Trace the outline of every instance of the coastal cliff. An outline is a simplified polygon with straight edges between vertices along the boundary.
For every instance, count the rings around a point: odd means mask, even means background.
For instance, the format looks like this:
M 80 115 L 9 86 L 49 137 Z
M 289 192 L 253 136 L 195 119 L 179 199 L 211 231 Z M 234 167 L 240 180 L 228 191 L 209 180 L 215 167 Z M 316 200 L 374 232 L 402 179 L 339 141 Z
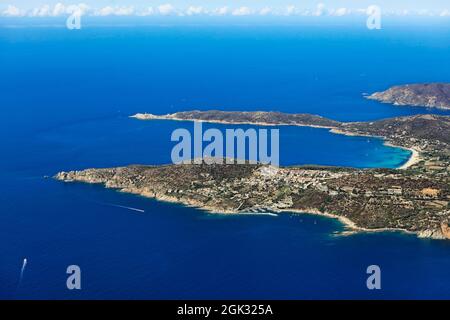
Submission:
M 381 92 L 377 92 L 367 97 L 369 99 L 401 106 L 419 106 L 433 108 L 450 109 L 450 83 L 431 83 L 429 84 L 412 84 L 392 87 L 385 91 Z
M 244 123 L 276 125 L 305 125 L 326 127 L 339 134 L 365 135 L 383 137 L 386 141 L 416 151 L 415 159 L 402 170 L 380 169 L 359 169 L 328 167 L 294 167 L 280 168 L 257 164 L 191 164 L 156 166 L 133 166 L 104 169 L 91 169 L 58 173 L 54 178 L 67 182 L 99 183 L 111 188 L 160 200 L 180 203 L 219 213 L 278 212 L 306 212 L 334 217 L 356 230 L 376 231 L 394 229 L 415 233 L 420 237 L 450 239 L 450 228 L 447 223 L 450 218 L 450 118 L 445 116 L 425 115 L 395 118 L 371 122 L 359 122 L 343 123 L 316 116 L 261 112 L 250 112 L 192 111 L 163 116 L 141 114 L 133 117 L 144 120 L 160 119 L 216 122 L 221 123 Z

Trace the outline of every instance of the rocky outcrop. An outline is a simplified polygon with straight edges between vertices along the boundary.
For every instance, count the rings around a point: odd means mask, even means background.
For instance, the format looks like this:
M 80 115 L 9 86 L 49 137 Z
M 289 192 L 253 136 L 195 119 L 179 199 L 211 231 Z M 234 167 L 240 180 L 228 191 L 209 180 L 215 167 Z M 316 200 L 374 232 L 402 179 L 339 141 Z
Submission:
M 441 223 L 441 231 L 443 235 L 444 238 L 449 239 L 450 239 L 450 229 L 449 222 L 450 221 L 446 220 Z
M 256 111 L 252 112 L 230 111 L 221 111 L 217 110 L 201 111 L 195 110 L 163 115 L 157 115 L 146 113 L 139 113 L 131 117 L 141 120 L 173 120 L 196 121 L 201 121 L 215 123 L 251 124 L 266 125 L 287 125 L 310 126 L 329 128 L 334 128 L 340 125 L 339 122 L 316 115 L 306 114 L 293 114 L 278 112 L 274 112 Z
M 428 84 L 411 84 L 399 86 L 395 86 L 383 92 L 378 92 L 366 97 L 369 99 L 376 100 L 385 103 L 389 103 L 401 106 L 418 106 L 434 108 L 450 109 L 450 83 L 432 83 Z

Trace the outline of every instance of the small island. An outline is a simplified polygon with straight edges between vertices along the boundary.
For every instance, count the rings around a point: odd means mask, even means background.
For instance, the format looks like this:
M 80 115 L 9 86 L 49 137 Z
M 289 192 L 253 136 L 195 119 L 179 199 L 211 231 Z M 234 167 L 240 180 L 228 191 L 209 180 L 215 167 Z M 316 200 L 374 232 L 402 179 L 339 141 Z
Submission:
M 450 109 L 450 83 L 430 83 L 428 84 L 411 84 L 392 87 L 385 91 L 381 92 L 377 92 L 365 97 L 369 99 L 385 103 L 389 103 L 400 106 L 416 106 L 432 108 L 446 109 L 446 110 Z
M 134 118 L 145 120 L 160 119 L 225 123 L 248 123 L 262 125 L 294 125 L 326 127 L 339 134 L 360 135 L 383 137 L 387 143 L 414 150 L 413 157 L 402 169 L 362 169 L 310 166 L 287 167 L 281 168 L 258 164 L 189 164 L 154 166 L 137 166 L 64 172 L 58 173 L 54 178 L 67 182 L 97 183 L 126 192 L 196 207 L 216 213 L 291 212 L 299 212 L 317 214 L 338 218 L 352 230 L 367 231 L 400 230 L 416 234 L 421 237 L 440 239 L 450 239 L 450 228 L 448 224 L 450 216 L 450 117 L 445 116 L 425 115 L 395 118 L 371 122 L 357 122 L 343 123 L 313 115 L 266 112 L 191 111 L 162 116 L 138 113 Z

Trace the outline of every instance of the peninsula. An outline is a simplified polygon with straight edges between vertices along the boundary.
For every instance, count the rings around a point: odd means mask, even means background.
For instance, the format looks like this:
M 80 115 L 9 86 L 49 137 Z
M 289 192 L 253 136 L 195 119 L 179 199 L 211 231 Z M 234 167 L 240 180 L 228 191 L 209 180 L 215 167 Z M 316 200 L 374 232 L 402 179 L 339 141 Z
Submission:
M 411 84 L 392 87 L 385 91 L 373 93 L 372 95 L 367 96 L 367 98 L 385 103 L 389 103 L 401 106 L 417 106 L 433 108 L 450 109 L 450 83 L 430 83 L 428 84 Z
M 354 230 L 377 231 L 394 229 L 414 233 L 421 237 L 440 239 L 450 239 L 450 229 L 448 223 L 450 216 L 450 180 L 450 116 L 423 115 L 395 118 L 371 122 L 340 122 L 313 115 L 270 112 L 189 111 L 166 115 L 137 114 L 134 118 L 145 120 L 159 119 L 243 124 L 312 126 L 329 128 L 335 133 L 342 134 L 376 136 L 384 138 L 387 143 L 414 150 L 414 159 L 405 166 L 404 170 L 392 169 L 359 169 L 332 167 L 304 166 L 279 168 L 258 164 L 189 164 L 158 166 L 138 166 L 65 172 L 58 173 L 54 178 L 68 182 L 100 183 L 107 187 L 156 199 L 184 204 L 217 213 L 286 212 L 303 212 L 324 215 L 337 218 Z

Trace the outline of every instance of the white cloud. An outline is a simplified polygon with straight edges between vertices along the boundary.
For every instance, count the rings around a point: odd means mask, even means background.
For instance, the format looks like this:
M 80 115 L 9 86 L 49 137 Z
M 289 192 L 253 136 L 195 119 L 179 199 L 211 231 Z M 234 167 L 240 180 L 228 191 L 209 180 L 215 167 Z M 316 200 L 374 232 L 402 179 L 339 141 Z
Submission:
M 254 12 L 248 7 L 243 6 L 243 7 L 238 8 L 233 11 L 232 14 L 232 15 L 237 16 L 245 16 L 250 15 Z
M 110 6 L 106 6 L 98 10 L 94 13 L 94 15 L 101 16 L 108 16 L 113 14 L 114 12 L 114 8 Z
M 350 14 L 350 10 L 346 8 L 338 8 L 340 9 L 334 10 L 331 14 L 331 15 L 336 16 L 344 16 Z
M 175 7 L 173 5 L 169 4 L 165 4 L 158 6 L 158 12 L 162 15 L 170 15 L 174 13 L 175 13 Z
M 357 14 L 366 15 L 367 15 L 367 13 L 368 9 L 366 8 L 359 8 L 357 9 L 353 9 L 352 11 Z
M 8 7 L 2 12 L 2 16 L 13 17 L 21 17 L 25 15 L 25 12 L 19 9 L 19 8 L 12 5 L 8 5 Z
M 8 6 L 8 9 L 2 14 L 9 16 L 19 16 L 40 17 L 57 17 L 71 14 L 75 12 L 79 12 L 81 14 L 86 14 L 89 9 L 89 6 L 83 3 L 75 5 L 65 5 L 62 3 L 57 3 L 52 7 L 49 5 L 45 5 L 31 9 L 30 11 L 26 12 L 17 8 L 13 6 Z
M 229 12 L 229 8 L 226 6 L 218 8 L 212 10 L 211 13 L 213 15 L 223 16 L 228 14 Z
M 312 14 L 313 13 L 309 10 L 304 10 L 300 12 L 301 15 L 306 16 L 311 16 Z
M 83 3 L 81 3 L 77 5 L 70 5 L 66 7 L 66 14 L 71 14 L 75 12 L 77 12 L 81 14 L 81 15 L 85 15 L 90 9 L 90 8 L 87 4 Z
M 132 6 L 118 6 L 114 7 L 110 6 L 106 6 L 95 11 L 94 14 L 96 16 L 109 16 L 113 15 L 118 16 L 129 16 L 134 14 L 136 9 Z
M 315 12 L 312 14 L 315 16 L 322 16 L 326 14 L 327 14 L 328 10 L 326 8 L 325 4 L 321 3 L 319 3 L 316 8 Z
M 314 8 L 306 9 L 301 9 L 293 5 L 285 6 L 266 6 L 261 8 L 245 6 L 239 7 L 232 9 L 226 6 L 207 9 L 201 6 L 190 6 L 186 8 L 178 8 L 169 3 L 163 4 L 156 7 L 142 7 L 138 9 L 132 6 L 109 6 L 92 8 L 83 3 L 76 5 L 70 5 L 61 1 L 52 6 L 47 4 L 33 8 L 27 11 L 13 5 L 9 5 L 2 11 L 0 11 L 0 16 L 9 17 L 21 17 L 25 16 L 38 17 L 57 17 L 71 14 L 75 12 L 79 12 L 84 15 L 103 16 L 148 16 L 157 15 L 166 16 L 170 15 L 187 16 L 196 16 L 200 15 L 219 16 L 231 15 L 236 16 L 247 16 L 251 15 L 260 16 L 292 16 L 296 15 L 303 16 L 334 16 L 339 17 L 354 14 L 367 14 L 367 8 L 347 8 L 343 7 L 334 9 L 327 8 L 324 3 L 320 3 Z M 440 12 L 428 10 L 409 10 L 385 11 L 385 15 L 408 16 L 414 15 L 450 17 L 450 12 L 448 8 Z
M 432 12 L 429 10 L 423 9 L 425 10 L 421 10 L 417 11 L 417 14 L 423 16 L 432 16 L 434 15 L 433 12 Z
M 133 6 L 130 6 L 126 7 L 118 7 L 115 11 L 115 15 L 122 16 L 126 16 L 133 15 L 135 12 L 135 8 Z
M 291 5 L 291 6 L 286 7 L 284 14 L 285 15 L 289 16 L 298 14 L 299 12 L 299 11 L 295 6 Z
M 436 14 L 429 10 L 410 10 L 404 9 L 406 10 L 394 11 L 389 12 L 390 15 L 405 16 L 436 16 L 434 15 Z
M 404 11 L 400 12 L 400 16 L 401 15 L 405 16 L 410 14 L 410 11 L 408 10 L 402 10 Z
M 66 9 L 65 5 L 61 3 L 57 3 L 54 7 L 52 11 L 52 16 L 58 16 L 66 13 Z
M 265 16 L 268 15 L 272 13 L 272 8 L 268 7 L 263 7 L 263 8 L 259 10 L 259 15 Z
M 190 16 L 195 15 L 207 14 L 207 12 L 203 7 L 199 6 L 195 7 L 196 6 L 190 6 L 186 11 L 186 15 Z
M 148 7 L 142 10 L 143 11 L 137 12 L 138 17 L 139 16 L 151 16 L 155 14 L 155 9 L 152 7 Z
M 50 6 L 46 4 L 47 5 L 40 6 L 42 7 L 35 8 L 31 11 L 29 15 L 32 17 L 46 17 L 51 15 L 51 10 Z

